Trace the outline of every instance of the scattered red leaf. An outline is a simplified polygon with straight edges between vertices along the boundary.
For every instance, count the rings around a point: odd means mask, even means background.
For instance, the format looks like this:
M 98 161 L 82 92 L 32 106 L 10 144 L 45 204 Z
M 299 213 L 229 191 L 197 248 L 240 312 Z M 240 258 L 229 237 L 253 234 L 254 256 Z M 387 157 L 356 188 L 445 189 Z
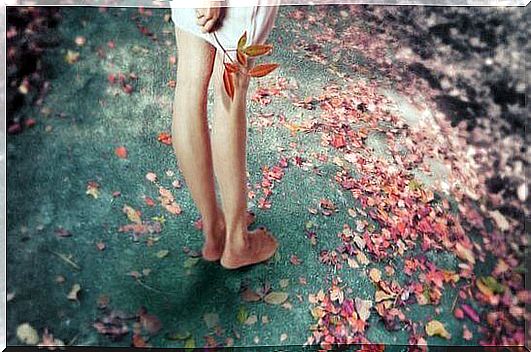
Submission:
M 116 83 L 116 79 L 117 79 L 116 75 L 112 73 L 110 73 L 107 78 L 109 83 L 112 85 Z
M 166 132 L 160 132 L 157 137 L 157 140 L 162 143 L 166 145 L 172 145 L 172 138 L 170 134 Z
M 148 345 L 145 341 L 141 335 L 135 334 L 132 337 L 132 346 L 138 348 L 143 348 L 148 347 Z
M 102 251 L 106 249 L 106 246 L 104 242 L 99 241 L 99 242 L 96 243 L 96 248 L 100 251 Z
M 61 227 L 55 230 L 55 234 L 60 237 L 71 237 L 72 235 L 73 234 L 69 231 Z
M 125 93 L 131 95 L 134 90 L 133 86 L 130 84 L 125 84 L 122 88 L 122 89 Z
M 8 133 L 11 134 L 17 134 L 21 132 L 22 132 L 22 128 L 20 124 L 18 123 L 12 123 L 8 128 Z
M 139 320 L 142 327 L 144 329 L 151 335 L 154 335 L 159 332 L 162 328 L 162 324 L 160 320 L 156 316 L 152 314 L 148 314 L 146 309 L 144 308 L 146 307 L 142 307 L 139 311 Z
M 116 156 L 122 159 L 127 159 L 128 155 L 128 151 L 127 151 L 126 147 L 122 146 L 120 146 L 116 148 L 115 151 Z
M 295 255 L 291 255 L 290 260 L 291 264 L 295 265 L 299 265 L 303 262 L 298 258 L 299 257 Z
M 144 200 L 147 206 L 152 207 L 156 205 L 155 201 L 150 197 L 146 196 L 145 195 Z
M 36 125 L 36 120 L 33 118 L 28 118 L 24 120 L 24 123 L 27 128 L 30 128 Z
M 472 321 L 476 323 L 480 323 L 480 318 L 477 312 L 470 306 L 466 304 L 462 304 L 461 307 L 461 308 L 467 317 L 471 319 Z

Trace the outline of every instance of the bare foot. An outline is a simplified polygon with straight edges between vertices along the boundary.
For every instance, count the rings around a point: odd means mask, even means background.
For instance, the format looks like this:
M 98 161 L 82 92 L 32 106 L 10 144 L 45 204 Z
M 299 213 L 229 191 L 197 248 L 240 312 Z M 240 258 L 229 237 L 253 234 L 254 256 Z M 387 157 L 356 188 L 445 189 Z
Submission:
M 212 235 L 205 234 L 205 240 L 204 245 L 202 251 L 202 256 L 204 260 L 213 262 L 220 260 L 222 255 L 224 246 L 225 238 L 225 225 L 222 220 L 212 231 Z M 256 215 L 251 211 L 247 211 L 247 226 L 250 226 L 256 219 Z
M 221 265 L 227 269 L 235 269 L 254 264 L 260 263 L 272 257 L 275 253 L 278 247 L 278 241 L 264 228 L 259 228 L 246 234 L 244 238 L 245 244 L 243 248 L 236 249 L 226 248 L 225 249 L 221 258 Z
M 256 215 L 255 213 L 251 211 L 247 211 L 246 215 L 247 215 L 246 221 L 247 219 L 247 225 L 248 227 L 254 223 L 256 219 Z

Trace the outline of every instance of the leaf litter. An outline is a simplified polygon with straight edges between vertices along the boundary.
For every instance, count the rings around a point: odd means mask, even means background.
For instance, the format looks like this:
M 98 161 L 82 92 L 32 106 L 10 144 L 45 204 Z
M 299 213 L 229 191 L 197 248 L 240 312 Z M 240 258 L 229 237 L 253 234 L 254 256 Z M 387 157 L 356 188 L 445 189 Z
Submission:
M 465 319 L 480 326 L 482 344 L 519 344 L 524 340 L 521 324 L 515 323 L 524 319 L 523 306 L 530 301 L 519 270 L 521 259 L 518 252 L 503 242 L 502 234 L 511 232 L 517 226 L 497 210 L 489 211 L 490 205 L 481 204 L 480 210 L 475 209 L 471 200 L 481 200 L 488 195 L 478 182 L 474 168 L 463 169 L 465 157 L 456 135 L 448 126 L 442 125 L 443 134 L 434 126 L 410 127 L 383 108 L 392 103 L 378 93 L 376 84 L 350 81 L 343 87 L 328 84 L 320 95 L 298 99 L 292 92 L 298 88 L 284 77 L 261 83 L 251 99 L 262 106 L 268 106 L 276 98 L 289 98 L 296 108 L 318 113 L 299 125 L 288 122 L 290 116 L 279 116 L 279 121 L 293 133 L 319 133 L 323 146 L 340 156 L 333 159 L 338 170 L 333 180 L 358 202 L 369 221 L 348 225 L 338 235 L 342 245 L 320 252 L 319 258 L 322 263 L 340 269 L 345 262 L 350 269 L 357 269 L 399 255 L 408 263 L 404 271 L 411 281 L 407 283 L 384 279 L 380 269 L 372 268 L 367 272 L 376 289 L 374 300 L 358 297 L 351 298 L 339 279 L 333 279 L 330 287 L 310 296 L 311 314 L 315 320 L 308 342 L 328 348 L 337 343 L 368 343 L 364 336 L 372 312 L 377 313 L 390 331 L 402 324 L 410 333 L 410 343 L 425 343 L 422 329 L 429 336 L 451 339 L 443 324 L 435 319 L 425 323 L 425 329 L 414 328 L 415 324 L 406 318 L 400 308 L 411 303 L 438 305 L 444 288 L 461 284 L 453 313 L 457 319 Z M 329 62 L 334 60 L 325 54 L 322 43 L 327 42 L 338 45 L 337 52 L 351 47 L 362 48 L 388 75 L 396 70 L 383 54 L 385 47 L 381 36 L 373 38 L 353 23 L 345 29 L 342 38 L 325 26 L 330 19 L 323 10 L 310 15 L 308 11 L 297 9 L 287 15 L 299 19 L 297 25 L 306 26 L 314 42 L 300 36 L 292 50 L 339 73 Z M 149 345 L 142 335 L 142 328 L 149 334 L 160 330 L 158 319 L 145 311 L 137 315 L 137 326 L 130 329 L 122 323 L 128 319 L 115 311 L 94 326 L 101 333 L 116 338 L 134 329 L 132 345 L 142 347 Z M 414 168 L 428 170 L 428 156 L 441 157 L 455 173 L 451 174 L 446 188 L 458 201 L 457 211 L 429 187 L 419 182 L 410 171 Z M 271 209 L 274 186 L 282 180 L 289 165 L 298 166 L 313 162 L 297 155 L 288 161 L 282 157 L 276 165 L 262 167 L 262 181 L 254 187 L 262 192 L 257 202 L 260 209 Z M 120 227 L 119 232 L 131 233 L 136 241 L 143 235 L 161 233 L 163 221 L 143 221 L 141 212 L 125 204 L 123 211 L 131 223 Z M 424 252 L 431 250 L 452 252 L 460 261 L 457 271 L 439 268 L 423 258 L 409 255 L 419 247 Z M 240 294 L 244 302 L 264 301 L 274 305 L 285 304 L 289 294 L 283 292 L 270 292 L 270 288 L 255 292 L 248 288 Z M 145 178 L 158 186 L 160 205 L 174 216 L 182 212 L 170 190 L 159 186 L 157 174 L 148 173 Z M 375 156 L 365 143 L 372 132 L 384 132 L 391 161 Z M 500 261 L 490 275 L 475 277 L 474 268 L 490 250 Z M 330 216 L 340 211 L 331 201 L 324 199 L 310 212 Z M 155 41 L 157 36 L 141 23 L 140 16 L 151 16 L 143 9 L 136 21 L 140 33 Z M 178 340 L 184 340 L 187 347 L 196 347 L 195 338 L 183 333 L 172 336 Z M 86 194 L 96 199 L 100 196 L 99 184 L 88 183 Z M 52 252 L 78 271 L 79 267 L 68 255 Z M 80 60 L 79 53 L 68 51 L 66 59 L 71 65 Z M 399 82 L 398 87 L 411 95 L 419 89 L 416 81 L 413 89 Z M 171 135 L 162 132 L 157 138 L 163 144 L 171 145 Z M 111 80 L 120 81 L 125 92 L 132 93 L 132 87 L 117 75 Z M 127 148 L 119 147 L 114 151 L 119 158 L 127 159 Z M 487 217 L 496 225 L 493 231 L 487 231 L 483 223 Z M 474 336 L 465 324 L 462 337 L 469 341 Z M 289 261 L 294 265 L 305 264 L 293 254 Z M 482 241 L 473 240 L 469 235 L 473 230 L 479 233 Z M 358 208 L 347 210 L 353 219 L 358 219 Z M 46 331 L 42 342 L 54 341 L 53 336 Z M 327 160 L 327 155 L 313 155 L 317 162 Z M 357 9 L 347 6 L 346 15 L 356 14 Z M 185 266 L 192 267 L 197 261 L 191 256 Z M 352 166 L 362 177 L 356 178 L 349 172 Z M 245 322 L 256 323 L 254 316 L 246 316 Z M 168 253 L 161 250 L 154 255 L 164 258 Z M 519 186 L 518 197 L 522 198 L 526 190 Z M 383 122 L 391 125 L 391 130 L 382 130 Z M 146 206 L 153 206 L 153 199 L 146 197 Z M 69 237 L 69 232 L 58 232 L 59 237 Z M 76 38 L 77 45 L 84 46 L 84 39 Z M 316 245 L 316 234 L 307 237 Z M 287 339 L 287 334 L 282 334 L 281 342 Z M 142 53 L 142 48 L 135 48 L 135 52 Z M 114 43 L 109 42 L 108 48 L 114 48 Z M 78 289 L 72 298 L 77 300 Z

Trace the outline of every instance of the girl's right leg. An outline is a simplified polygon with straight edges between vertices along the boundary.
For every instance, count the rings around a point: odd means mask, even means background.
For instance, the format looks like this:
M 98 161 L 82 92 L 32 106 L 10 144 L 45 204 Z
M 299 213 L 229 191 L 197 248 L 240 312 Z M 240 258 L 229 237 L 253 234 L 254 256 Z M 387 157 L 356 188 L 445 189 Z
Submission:
M 206 41 L 176 27 L 176 41 L 178 49 L 178 59 L 174 106 L 173 105 L 172 139 L 175 152 L 186 183 L 202 217 L 205 242 L 202 255 L 205 260 L 212 261 L 219 260 L 223 251 L 224 233 L 223 215 L 216 199 L 210 140 L 207 121 L 207 94 L 213 68 L 216 49 Z
M 270 258 L 275 252 L 278 246 L 277 241 L 263 227 L 253 231 L 248 231 L 246 218 L 247 198 L 246 139 L 246 103 L 249 78 L 234 75 L 235 83 L 234 99 L 231 101 L 224 89 L 222 76 L 224 68 L 223 63 L 223 52 L 218 51 L 213 72 L 215 95 L 214 116 L 212 128 L 212 140 L 213 164 L 221 195 L 225 222 L 226 233 L 224 250 L 221 259 L 221 264 L 226 268 L 233 269 L 261 262 Z

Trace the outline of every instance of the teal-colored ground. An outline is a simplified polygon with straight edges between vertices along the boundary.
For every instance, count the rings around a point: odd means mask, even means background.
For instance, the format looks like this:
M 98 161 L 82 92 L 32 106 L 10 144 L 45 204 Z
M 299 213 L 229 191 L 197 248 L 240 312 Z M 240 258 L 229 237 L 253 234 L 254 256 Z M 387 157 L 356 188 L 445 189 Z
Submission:
M 8 304 L 8 344 L 19 344 L 15 332 L 19 323 L 28 322 L 40 332 L 48 326 L 58 339 L 78 345 L 130 346 L 130 334 L 119 342 L 112 342 L 93 328 L 93 322 L 104 314 L 98 308 L 98 297 L 105 295 L 110 298 L 109 307 L 133 314 L 143 305 L 161 320 L 164 329 L 149 341 L 155 347 L 183 347 L 185 342 L 165 339 L 166 333 L 189 332 L 198 347 L 205 343 L 204 336 L 213 336 L 220 344 L 232 337 L 235 346 L 301 345 L 310 337 L 310 326 L 315 323 L 309 309 L 308 295 L 329 287 L 332 278 L 339 275 L 352 291 L 350 296 L 373 299 L 376 288 L 367 275 L 369 268 L 394 265 L 396 280 L 405 281 L 400 257 L 354 269 L 345 266 L 339 271 L 319 261 L 321 250 L 336 248 L 341 242 L 337 235 L 346 223 L 356 226 L 346 210 L 359 205 L 348 191 L 342 189 L 333 177 L 340 168 L 333 162 L 334 152 L 321 145 L 320 134 L 297 133 L 294 137 L 279 121 L 279 112 L 294 124 L 319 115 L 317 111 L 300 109 L 284 97 L 272 97 L 272 103 L 266 106 L 251 101 L 249 108 L 248 166 L 251 186 L 261 182 L 263 167 L 277 165 L 281 157 L 306 156 L 321 152 L 329 155 L 328 161 L 309 160 L 314 164 L 305 168 L 288 166 L 281 181 L 274 183 L 271 209 L 258 209 L 259 190 L 249 206 L 258 214 L 257 224 L 267 226 L 280 240 L 281 245 L 277 255 L 267 264 L 236 271 L 228 271 L 215 264 L 190 260 L 183 247 L 199 250 L 202 244 L 201 234 L 193 225 L 199 216 L 177 167 L 172 149 L 157 140 L 158 133 L 170 131 L 173 90 L 167 85 L 175 76 L 175 67 L 167 59 L 176 53 L 172 23 L 163 20 L 170 10 L 154 10 L 153 15 L 140 21 L 156 35 L 157 42 L 141 34 L 131 16 L 138 14 L 136 9 L 110 9 L 103 14 L 95 8 L 65 8 L 59 31 L 64 44 L 46 55 L 52 89 L 44 103 L 45 108 L 27 108 L 22 114 L 36 118 L 36 126 L 8 139 L 7 217 L 8 233 L 8 292 L 16 294 Z M 299 88 L 293 91 L 298 97 L 318 96 L 326 84 L 343 82 L 319 63 L 294 55 L 290 49 L 297 38 L 287 14 L 294 9 L 284 6 L 270 40 L 276 47 L 271 60 L 281 63 L 281 69 L 273 75 L 296 80 Z M 451 313 L 458 290 L 445 285 L 437 317 L 452 335 L 451 341 L 434 336 L 426 338 L 429 344 L 476 344 L 479 336 L 471 322 L 466 323 L 476 337 L 471 341 L 462 340 L 462 324 Z M 130 222 L 121 210 L 125 204 L 141 211 L 143 220 L 161 216 L 165 218 L 162 230 L 150 244 L 145 235 L 137 242 L 117 229 Z M 274 291 L 288 292 L 288 306 L 243 302 L 239 293 L 243 283 L 256 290 L 266 284 Z M 403 330 L 388 332 L 374 311 L 365 336 L 375 343 L 406 344 L 410 333 Z M 160 185 L 171 190 L 183 210 L 181 215 L 172 215 L 158 204 L 158 187 L 145 178 L 148 171 L 157 174 Z M 130 95 L 109 84 L 107 75 L 118 72 L 135 73 L 134 92 Z M 412 305 L 404 310 L 410 320 L 424 323 L 436 314 L 434 305 Z M 441 268 L 456 271 L 459 261 L 453 254 L 433 251 L 426 255 Z M 317 208 L 321 199 L 331 200 L 339 210 L 333 216 L 313 215 L 307 208 Z M 411 123 L 415 123 L 417 111 L 395 92 L 400 114 Z M 64 59 L 67 49 L 80 52 L 79 62 L 68 64 Z M 77 302 L 66 298 L 74 283 L 82 286 Z M 86 194 L 90 180 L 100 185 L 98 199 Z M 366 143 L 373 143 L 375 153 L 386 151 L 383 142 L 371 136 Z M 314 246 L 304 232 L 309 225 L 319 236 Z M 120 145 L 128 149 L 128 159 L 117 158 L 115 150 Z M 338 64 L 337 70 L 357 77 L 351 66 Z M 353 50 L 347 55 L 363 65 L 364 55 Z M 151 270 L 139 283 L 129 273 Z M 76 47 L 74 40 L 79 34 L 88 40 L 84 47 Z M 476 272 L 491 272 L 488 262 L 476 265 Z M 76 270 L 57 254 L 65 254 L 81 268 Z M 60 227 L 68 230 L 72 236 L 63 238 L 55 233 Z M 256 315 L 257 323 L 242 324 L 243 317 Z M 145 195 L 155 200 L 156 206 L 145 205 Z M 176 190 L 171 183 L 179 179 L 184 186 Z M 214 333 L 215 317 L 219 318 L 220 332 Z M 261 128 L 258 123 L 270 120 L 273 125 Z M 291 263 L 292 254 L 300 259 L 301 265 Z M 170 252 L 163 258 L 156 256 L 162 249 Z M 106 247 L 102 252 L 95 245 L 102 241 Z M 66 278 L 63 284 L 56 283 L 57 275 Z M 252 81 L 250 97 L 259 83 Z M 260 118 L 261 114 L 274 113 L 272 118 Z M 418 172 L 419 178 L 429 183 L 430 179 Z M 112 40 L 116 46 L 113 50 L 106 44 Z M 289 145 L 297 141 L 297 152 Z M 105 52 L 105 58 L 99 57 L 98 50 Z

